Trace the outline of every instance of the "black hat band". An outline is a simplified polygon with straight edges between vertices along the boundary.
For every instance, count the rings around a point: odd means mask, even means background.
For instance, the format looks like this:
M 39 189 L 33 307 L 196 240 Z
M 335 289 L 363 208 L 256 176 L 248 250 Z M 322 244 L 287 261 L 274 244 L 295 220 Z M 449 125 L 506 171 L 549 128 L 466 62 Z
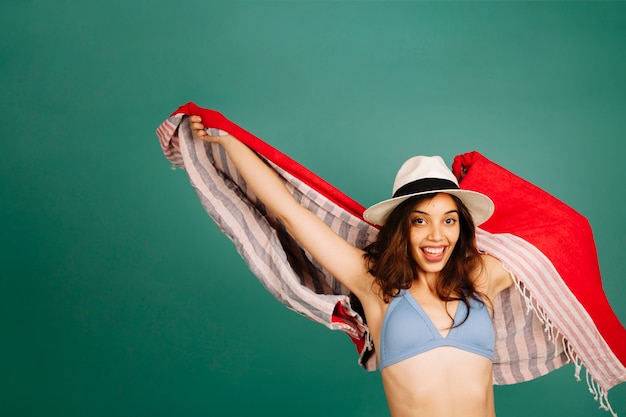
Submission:
M 459 189 L 458 185 L 449 180 L 438 178 L 423 178 L 408 183 L 399 188 L 393 195 L 393 198 L 414 194 L 438 190 L 455 189 Z

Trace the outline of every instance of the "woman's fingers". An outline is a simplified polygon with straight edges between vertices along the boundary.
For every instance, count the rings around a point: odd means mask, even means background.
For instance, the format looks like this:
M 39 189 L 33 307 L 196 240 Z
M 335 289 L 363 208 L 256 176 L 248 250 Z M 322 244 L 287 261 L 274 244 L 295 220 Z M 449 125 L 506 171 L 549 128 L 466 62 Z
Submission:
M 191 123 L 190 126 L 192 130 L 197 131 L 204 131 L 205 126 L 201 123 Z
M 205 131 L 205 126 L 203 125 L 201 117 L 196 115 L 192 115 L 191 117 L 190 115 L 190 127 L 192 131 L 193 136 L 200 139 L 204 139 L 208 135 Z
M 190 126 L 192 133 L 195 138 L 209 142 L 217 142 L 221 138 L 218 136 L 211 136 L 206 132 L 205 127 L 200 116 L 192 115 L 190 118 Z

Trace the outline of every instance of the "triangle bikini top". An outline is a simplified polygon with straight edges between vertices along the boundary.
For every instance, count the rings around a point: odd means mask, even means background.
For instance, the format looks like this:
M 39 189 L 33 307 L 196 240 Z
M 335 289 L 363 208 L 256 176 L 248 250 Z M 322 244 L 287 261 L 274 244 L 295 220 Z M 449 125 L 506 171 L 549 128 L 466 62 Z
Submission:
M 380 341 L 380 360 L 379 367 L 381 371 L 386 367 L 429 350 L 444 346 L 449 346 L 484 356 L 493 361 L 494 354 L 495 334 L 491 317 L 488 308 L 478 300 L 470 299 L 470 313 L 465 322 L 457 327 L 452 327 L 446 337 L 442 336 L 421 306 L 408 290 L 402 290 L 390 303 L 383 320 Z M 459 302 L 454 319 L 455 325 L 463 321 L 467 313 L 467 308 L 464 302 Z

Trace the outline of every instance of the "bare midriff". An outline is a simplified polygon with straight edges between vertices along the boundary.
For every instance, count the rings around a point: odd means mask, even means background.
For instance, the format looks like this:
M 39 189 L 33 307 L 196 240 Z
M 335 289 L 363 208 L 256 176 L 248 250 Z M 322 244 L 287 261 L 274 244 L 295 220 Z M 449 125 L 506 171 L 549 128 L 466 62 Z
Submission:
M 495 417 L 493 389 L 492 363 L 488 358 L 452 347 L 440 347 L 420 354 L 384 368 L 381 374 L 389 408 L 392 417 Z

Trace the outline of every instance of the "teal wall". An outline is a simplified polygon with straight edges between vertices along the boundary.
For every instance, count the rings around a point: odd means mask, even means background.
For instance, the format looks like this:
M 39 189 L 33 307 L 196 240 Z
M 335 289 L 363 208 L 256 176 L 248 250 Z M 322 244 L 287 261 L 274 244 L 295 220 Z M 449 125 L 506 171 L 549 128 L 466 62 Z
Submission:
M 626 322 L 625 238 L 626 36 L 626 3 L 614 2 L 232 2 L 140 0 L 86 1 L 3 0 L 0 5 L 0 77 L 2 137 L 0 215 L 2 231 L 0 309 L 0 416 L 86 416 L 90 417 L 296 415 L 387 416 L 379 374 L 362 372 L 349 339 L 286 310 L 264 291 L 202 209 L 182 170 L 172 171 L 160 151 L 154 130 L 172 111 L 187 100 L 216 109 L 321 175 L 365 206 L 387 197 L 398 165 L 413 154 L 440 154 L 449 162 L 454 155 L 475 149 L 559 197 L 589 218 L 594 229 L 606 293 L 621 321 Z M 498 416 L 605 416 L 570 365 L 532 382 L 495 388 Z M 626 383 L 611 390 L 613 409 L 626 416 Z

